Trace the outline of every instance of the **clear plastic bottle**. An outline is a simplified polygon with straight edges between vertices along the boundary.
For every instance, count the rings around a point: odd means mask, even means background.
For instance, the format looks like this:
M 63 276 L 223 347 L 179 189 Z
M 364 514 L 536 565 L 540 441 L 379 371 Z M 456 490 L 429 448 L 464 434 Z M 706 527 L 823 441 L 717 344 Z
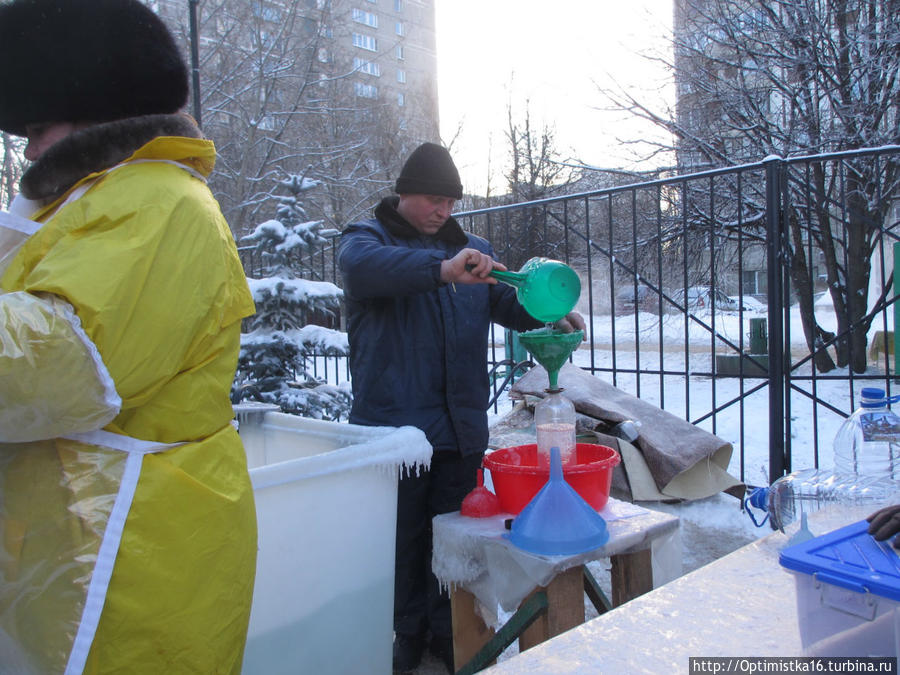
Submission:
M 835 437 L 834 444 L 834 472 L 841 474 L 857 474 L 865 476 L 889 478 L 895 480 L 900 480 L 900 418 L 889 409 L 884 390 L 877 388 L 863 388 L 861 392 L 860 408 L 853 413 L 841 426 Z
M 807 469 L 785 475 L 766 488 L 758 488 L 752 492 L 747 501 L 747 505 L 765 510 L 771 519 L 773 528 L 785 531 L 785 527 L 800 520 L 802 513 L 808 514 L 830 505 L 855 506 L 864 506 L 873 511 L 892 502 L 900 496 L 900 483 L 884 477 L 863 476 L 856 474 L 842 474 L 820 469 Z
M 550 460 L 550 449 L 557 446 L 560 450 L 561 461 L 564 466 L 574 460 L 576 440 L 576 418 L 574 405 L 568 398 L 562 395 L 563 389 L 546 389 L 546 396 L 535 405 L 534 420 L 536 428 L 538 456 L 538 466 L 549 466 Z

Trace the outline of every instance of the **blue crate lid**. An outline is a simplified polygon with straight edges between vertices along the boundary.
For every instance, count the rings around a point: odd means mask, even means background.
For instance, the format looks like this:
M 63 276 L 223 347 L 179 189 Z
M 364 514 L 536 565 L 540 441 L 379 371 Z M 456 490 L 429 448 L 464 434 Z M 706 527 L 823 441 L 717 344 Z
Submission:
M 779 557 L 780 564 L 785 568 L 815 576 L 817 580 L 861 593 L 868 591 L 888 599 L 900 602 L 900 557 L 889 541 L 879 542 L 867 533 L 869 523 L 863 520 L 834 531 L 783 549 Z

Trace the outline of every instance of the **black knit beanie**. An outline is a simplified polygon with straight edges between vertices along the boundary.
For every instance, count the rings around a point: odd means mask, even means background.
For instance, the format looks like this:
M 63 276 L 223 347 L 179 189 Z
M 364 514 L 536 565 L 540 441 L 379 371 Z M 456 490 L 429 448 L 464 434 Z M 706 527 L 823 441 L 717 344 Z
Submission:
M 426 142 L 416 148 L 404 164 L 395 186 L 395 192 L 399 194 L 423 194 L 443 196 L 458 199 L 462 199 L 462 186 L 457 169 L 448 151 L 437 144 Z
M 142 115 L 177 112 L 187 101 L 188 89 L 187 68 L 169 30 L 156 14 L 137 0 L 0 0 L 0 129 L 18 135 L 25 135 L 25 125 L 52 122 L 102 122 Z

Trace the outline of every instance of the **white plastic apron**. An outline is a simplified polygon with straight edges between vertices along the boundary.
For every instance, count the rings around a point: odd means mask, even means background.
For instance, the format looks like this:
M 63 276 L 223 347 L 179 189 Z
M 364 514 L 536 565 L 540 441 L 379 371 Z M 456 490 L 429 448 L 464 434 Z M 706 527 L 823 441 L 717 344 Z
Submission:
M 4 273 L 10 262 L 27 239 L 33 234 L 39 230 L 42 224 L 14 214 L 0 211 L 0 277 Z
M 0 445 L 0 674 L 82 673 L 98 627 L 130 508 L 138 485 L 144 456 L 182 445 L 153 443 L 99 430 L 50 440 Z M 0 276 L 26 240 L 43 224 L 0 211 Z M 175 164 L 204 181 L 204 177 L 189 166 L 166 160 L 134 160 L 112 167 L 109 171 L 134 163 L 159 162 Z M 56 211 L 84 195 L 102 176 L 77 188 Z M 18 211 L 27 214 L 29 205 L 19 202 Z

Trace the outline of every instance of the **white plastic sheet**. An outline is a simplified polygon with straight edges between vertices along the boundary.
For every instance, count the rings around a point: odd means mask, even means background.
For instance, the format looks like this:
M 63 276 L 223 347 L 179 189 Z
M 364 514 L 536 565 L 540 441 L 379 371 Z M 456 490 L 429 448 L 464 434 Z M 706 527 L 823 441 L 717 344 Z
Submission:
M 611 540 L 606 545 L 593 551 L 571 556 L 544 556 L 532 554 L 519 549 L 503 536 L 505 532 L 504 521 L 512 516 L 506 514 L 480 519 L 468 518 L 455 513 L 436 516 L 433 521 L 434 544 L 433 571 L 444 587 L 460 586 L 475 595 L 479 612 L 487 625 L 499 629 L 505 612 L 513 612 L 534 588 L 547 585 L 557 574 L 576 565 L 630 551 L 651 548 L 655 586 L 681 575 L 681 547 L 679 523 L 676 517 L 610 498 L 601 514 L 607 522 Z

